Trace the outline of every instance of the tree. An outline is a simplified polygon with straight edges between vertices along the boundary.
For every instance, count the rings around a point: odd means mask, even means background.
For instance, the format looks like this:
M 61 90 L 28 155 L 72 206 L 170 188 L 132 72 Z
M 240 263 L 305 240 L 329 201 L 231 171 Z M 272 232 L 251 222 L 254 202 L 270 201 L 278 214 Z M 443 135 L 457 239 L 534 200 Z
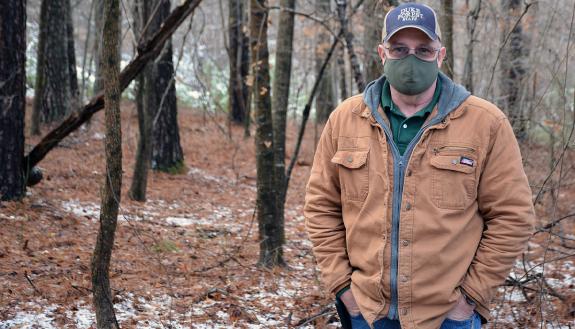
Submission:
M 363 40 L 365 53 L 364 60 L 364 74 L 366 82 L 372 81 L 380 77 L 383 73 L 383 67 L 377 51 L 377 47 L 382 41 L 382 32 L 384 20 L 390 6 L 397 6 L 398 4 L 397 0 L 368 0 L 364 2 L 363 11 L 365 16 L 364 21 L 365 25 L 364 30 L 364 36 Z
M 38 44 L 37 67 L 31 129 L 32 134 L 39 134 L 40 122 L 49 123 L 61 120 L 68 114 L 74 103 L 73 96 L 71 70 L 69 66 L 76 61 L 69 58 L 73 51 L 68 49 L 74 40 L 69 40 L 70 33 L 68 21 L 70 5 L 68 0 L 43 0 L 41 4 L 40 31 Z M 75 84 L 77 89 L 77 80 Z
M 274 143 L 272 121 L 269 66 L 269 55 L 267 39 L 267 25 L 268 13 L 266 0 L 250 0 L 250 41 L 251 63 L 254 79 L 253 91 L 256 129 L 255 143 L 256 149 L 257 183 L 257 215 L 259 231 L 260 249 L 259 265 L 267 267 L 284 264 L 282 247 L 284 240 L 282 223 L 277 223 L 277 216 L 276 195 L 274 183 Z
M 501 71 L 500 86 L 500 93 L 502 100 L 502 108 L 506 110 L 515 133 L 518 139 L 526 138 L 527 128 L 527 123 L 525 119 L 525 114 L 520 103 L 521 99 L 521 87 L 526 76 L 526 67 L 525 63 L 526 57 L 522 24 L 521 20 L 516 20 L 521 16 L 522 0 L 501 0 L 502 12 L 515 19 L 505 20 L 502 36 L 503 43 L 508 37 L 508 43 L 503 45 L 500 64 Z
M 316 122 L 321 123 L 326 122 L 331 112 L 335 107 L 335 97 L 333 87 L 333 71 L 329 63 L 320 82 L 320 83 L 315 103 L 316 111 Z M 320 70 L 324 59 L 331 43 L 332 38 L 325 29 L 321 29 L 316 33 L 315 64 L 316 75 Z M 318 13 L 324 16 L 329 15 L 331 11 L 330 0 L 315 0 L 315 8 Z
M 294 28 L 294 18 L 295 0 L 281 0 L 280 3 L 281 10 L 279 16 L 278 34 L 276 42 L 276 60 L 273 89 L 272 105 L 274 159 L 276 200 L 276 222 L 283 245 L 285 239 L 284 226 L 284 210 L 286 195 L 285 147 L 286 141 L 286 120 L 289 100 L 290 80 L 292 65 L 293 38 Z
M 152 122 L 152 138 L 153 142 L 152 149 L 152 169 L 171 173 L 179 171 L 183 166 L 184 157 L 180 142 L 179 127 L 177 117 L 178 114 L 176 92 L 172 45 L 171 40 L 168 40 L 158 60 L 153 63 L 152 75 L 149 79 L 150 86 L 152 90 L 147 96 L 151 98 L 146 105 L 155 107 L 155 115 Z M 160 24 L 170 15 L 170 0 L 155 1 L 154 7 L 159 2 L 160 4 L 157 13 L 148 28 L 155 33 L 160 29 Z
M 441 0 L 441 23 L 442 45 L 446 47 L 447 53 L 443 68 L 443 72 L 451 78 L 453 78 L 454 74 L 454 64 L 453 41 L 453 0 Z
M 178 171 L 183 165 L 183 153 L 180 145 L 179 130 L 177 119 L 177 106 L 171 43 L 168 39 L 158 60 L 148 64 L 144 70 L 137 87 L 137 102 L 139 129 L 139 138 L 133 177 L 129 195 L 132 199 L 145 202 L 146 196 L 148 169 L 151 163 L 153 169 L 169 172 Z M 138 38 L 148 38 L 158 31 L 162 23 L 169 14 L 170 10 L 170 0 L 138 0 L 134 10 L 136 17 L 134 24 L 137 31 Z
M 136 91 L 136 106 L 138 114 L 138 120 L 139 134 L 134 168 L 132 180 L 129 192 L 129 196 L 132 200 L 141 201 L 146 201 L 146 195 L 149 166 L 151 162 L 152 150 L 152 124 L 155 113 L 155 98 L 147 93 L 154 93 L 153 86 L 153 82 L 149 79 L 153 77 L 153 62 L 149 62 L 145 67 L 137 80 Z M 151 34 L 151 25 L 153 20 L 149 22 L 151 13 L 154 9 L 152 2 L 156 0 L 136 0 L 134 3 L 134 33 L 139 40 L 144 39 Z
M 464 86 L 472 93 L 474 92 L 474 86 L 473 81 L 474 71 L 473 66 L 474 60 L 473 56 L 474 52 L 474 44 L 476 41 L 475 36 L 475 32 L 479 15 L 481 8 L 481 0 L 471 0 L 472 4 L 469 7 L 469 0 L 467 0 L 466 4 L 468 8 L 468 13 L 466 19 L 466 30 L 468 43 L 466 49 L 466 57 L 464 65 L 463 82 Z
M 346 12 L 347 4 L 347 0 L 336 0 L 338 16 L 340 21 L 340 25 L 343 32 L 346 43 L 346 47 L 352 70 L 353 75 L 356 82 L 357 86 L 359 92 L 363 92 L 365 85 L 365 80 L 362 73 L 359 62 L 359 59 L 355 52 L 354 47 L 354 36 L 348 25 L 348 20 Z
M 100 58 L 101 52 L 102 35 L 103 17 L 103 0 L 93 0 L 95 3 L 95 7 L 94 22 L 95 32 L 93 46 L 94 66 L 95 68 L 94 75 L 93 94 L 96 95 L 103 89 L 102 72 L 101 62 Z
M 120 110 L 121 89 L 119 76 L 120 68 L 120 56 L 118 44 L 120 43 L 120 17 L 119 0 L 104 0 L 104 20 L 102 56 L 102 64 L 104 81 L 105 117 L 106 135 L 105 139 L 106 169 L 101 196 L 101 202 L 100 225 L 91 264 L 92 272 L 92 286 L 94 306 L 96 311 L 97 329 L 103 329 L 119 328 L 114 312 L 109 277 L 109 271 L 121 195 L 122 171 L 121 127 Z
M 247 84 L 247 78 L 249 74 L 249 36 L 247 33 L 247 22 L 244 5 L 244 0 L 229 0 L 229 26 L 228 30 L 229 44 L 228 52 L 230 72 L 228 86 L 228 96 L 229 94 L 228 109 L 229 119 L 234 123 L 244 123 L 244 119 L 249 121 L 249 87 Z
M 25 73 L 26 37 L 26 0 L 5 0 L 0 2 L 0 130 L 0 200 L 10 200 L 19 199 L 24 196 L 25 183 L 23 163 L 24 151 L 24 126 L 26 79 Z

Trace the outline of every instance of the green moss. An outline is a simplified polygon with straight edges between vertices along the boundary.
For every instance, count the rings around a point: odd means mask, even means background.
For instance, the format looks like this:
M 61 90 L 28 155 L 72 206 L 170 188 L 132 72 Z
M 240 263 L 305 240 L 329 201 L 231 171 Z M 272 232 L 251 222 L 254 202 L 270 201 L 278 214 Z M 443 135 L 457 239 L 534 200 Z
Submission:
M 160 167 L 156 168 L 155 170 L 167 173 L 172 175 L 185 174 L 187 170 L 187 167 L 183 161 L 181 161 L 168 168 Z

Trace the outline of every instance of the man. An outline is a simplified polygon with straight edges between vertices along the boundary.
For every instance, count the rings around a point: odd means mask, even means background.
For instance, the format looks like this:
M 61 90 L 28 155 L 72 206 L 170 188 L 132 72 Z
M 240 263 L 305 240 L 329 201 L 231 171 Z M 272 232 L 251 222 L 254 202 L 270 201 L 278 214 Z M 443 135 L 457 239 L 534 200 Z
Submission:
M 471 94 L 438 71 L 445 56 L 435 12 L 427 5 L 406 3 L 390 11 L 385 18 L 382 44 L 377 48 L 384 67 L 384 76 L 370 83 L 363 94 L 348 98 L 331 114 L 318 144 L 306 192 L 305 215 L 307 228 L 324 283 L 335 296 L 344 328 L 478 328 L 489 319 L 489 304 L 498 285 L 502 283 L 533 230 L 534 216 L 531 192 L 523 168 L 519 148 L 511 127 L 504 114 L 492 104 Z

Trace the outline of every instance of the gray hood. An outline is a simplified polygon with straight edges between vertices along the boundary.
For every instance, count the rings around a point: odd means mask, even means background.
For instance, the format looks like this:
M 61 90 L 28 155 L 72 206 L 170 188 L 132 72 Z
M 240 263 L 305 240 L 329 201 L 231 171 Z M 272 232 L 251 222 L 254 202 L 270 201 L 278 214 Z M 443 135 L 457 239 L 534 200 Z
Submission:
M 440 121 L 442 119 L 454 110 L 470 96 L 470 92 L 468 91 L 462 86 L 453 82 L 451 79 L 441 72 L 439 72 L 439 78 L 441 81 L 441 85 L 442 89 L 438 103 L 438 108 L 439 112 L 438 115 Z M 370 109 L 375 118 L 379 116 L 377 110 L 381 102 L 381 95 L 383 86 L 386 79 L 384 75 L 379 78 L 371 82 L 367 85 L 363 95 L 363 99 Z

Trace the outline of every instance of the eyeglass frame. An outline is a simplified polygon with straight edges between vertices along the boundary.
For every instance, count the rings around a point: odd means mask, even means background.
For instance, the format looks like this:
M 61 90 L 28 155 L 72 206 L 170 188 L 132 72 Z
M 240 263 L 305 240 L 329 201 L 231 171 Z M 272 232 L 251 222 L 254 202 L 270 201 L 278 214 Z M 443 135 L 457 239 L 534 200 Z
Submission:
M 404 57 L 396 58 L 391 57 L 388 52 L 390 50 L 391 46 L 387 46 L 385 45 L 387 44 L 383 43 L 381 44 L 384 49 L 386 53 L 386 57 L 390 57 L 388 58 L 392 60 L 402 59 L 410 55 L 411 54 L 415 55 L 418 58 L 425 61 L 432 61 L 437 59 L 438 57 L 439 52 L 441 51 L 442 47 L 437 48 L 430 46 L 430 47 L 434 52 L 434 57 L 429 59 L 424 59 L 418 56 L 417 56 L 416 51 L 418 48 L 422 48 L 422 46 L 419 46 L 415 48 L 411 48 L 405 45 L 401 44 L 399 45 L 408 49 L 408 52 Z

